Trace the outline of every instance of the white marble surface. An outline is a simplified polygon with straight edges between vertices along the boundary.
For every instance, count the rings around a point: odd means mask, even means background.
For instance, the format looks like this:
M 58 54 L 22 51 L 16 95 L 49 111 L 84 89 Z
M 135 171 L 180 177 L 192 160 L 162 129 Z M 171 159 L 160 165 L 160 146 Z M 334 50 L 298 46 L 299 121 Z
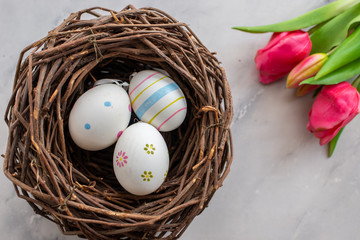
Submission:
M 205 211 L 194 220 L 181 239 L 190 240 L 195 239 L 288 240 L 328 240 L 359 239 L 360 235 L 360 157 L 360 116 L 351 122 L 345 130 L 332 159 L 327 158 L 326 147 L 320 147 L 317 140 L 306 129 L 307 117 L 312 101 L 311 97 L 295 98 L 293 90 L 286 90 L 284 81 L 265 86 L 259 84 L 253 59 L 257 49 L 263 47 L 268 40 L 270 34 L 254 35 L 232 30 L 230 26 L 241 25 L 259 25 L 287 19 L 330 2 L 325 0 L 300 0 L 296 1 L 280 0 L 197 0 L 170 1 L 166 0 L 137 0 L 131 2 L 135 7 L 152 6 L 164 10 L 179 20 L 187 23 L 210 50 L 218 52 L 218 57 L 226 71 L 232 89 L 234 104 L 234 119 L 232 125 L 235 155 L 230 174 Z M 0 0 L 0 112 L 2 116 L 9 98 L 16 64 L 20 51 L 29 44 L 43 37 L 72 12 L 89 7 L 99 5 L 117 10 L 121 9 L 130 2 L 116 0 L 59 1 L 39 0 Z M 29 240 L 79 239 L 73 236 L 63 236 L 54 224 L 34 214 L 26 202 L 17 198 L 11 183 L 0 173 L 0 227 L 1 239 L 16 240 L 25 239 Z M 0 153 L 4 153 L 7 139 L 7 128 L 4 122 L 0 120 Z

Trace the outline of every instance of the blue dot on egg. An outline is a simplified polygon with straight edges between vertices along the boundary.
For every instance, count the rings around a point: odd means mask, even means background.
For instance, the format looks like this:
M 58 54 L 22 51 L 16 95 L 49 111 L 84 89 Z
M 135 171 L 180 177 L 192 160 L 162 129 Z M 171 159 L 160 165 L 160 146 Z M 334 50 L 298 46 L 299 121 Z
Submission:
M 111 102 L 109 101 L 105 101 L 104 104 L 106 107 L 110 107 L 111 106 Z
M 84 128 L 87 130 L 89 130 L 91 127 L 92 126 L 88 123 L 85 123 Z

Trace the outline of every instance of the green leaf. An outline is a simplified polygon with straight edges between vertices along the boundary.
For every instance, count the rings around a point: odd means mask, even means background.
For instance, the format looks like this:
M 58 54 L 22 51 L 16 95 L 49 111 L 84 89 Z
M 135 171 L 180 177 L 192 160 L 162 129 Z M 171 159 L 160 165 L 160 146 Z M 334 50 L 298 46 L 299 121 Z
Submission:
M 354 24 L 360 21 L 360 3 L 359 3 L 344 12 L 335 17 L 317 29 L 312 33 L 310 38 L 312 42 L 312 53 L 323 52 L 328 52 L 335 46 L 339 45 L 347 36 L 350 28 Z
M 302 15 L 289 20 L 273 24 L 260 26 L 249 27 L 243 26 L 238 26 L 232 28 L 234 29 L 247 32 L 255 33 L 274 32 L 292 31 L 306 28 L 314 25 L 319 24 L 332 18 L 336 16 L 355 4 L 359 0 L 338 0 L 322 7 L 313 10 L 306 13 Z
M 308 35 L 311 35 L 317 30 L 330 21 L 331 19 L 328 20 L 313 26 L 306 31 L 310 34 Z
M 358 27 L 354 32 L 341 43 L 329 57 L 327 61 L 324 65 L 316 75 L 315 78 L 316 80 L 332 72 L 337 69 L 338 69 L 347 64 L 352 62 L 357 59 L 360 58 L 360 27 Z
M 339 138 L 344 129 L 344 126 L 333 139 L 329 142 L 328 147 L 329 145 L 328 157 L 331 157 L 334 151 Z
M 318 79 L 314 78 L 316 77 L 309 78 L 301 82 L 299 85 L 305 84 L 318 85 L 327 85 L 336 84 L 347 80 L 359 74 L 360 74 L 360 58 L 356 60 L 332 72 Z

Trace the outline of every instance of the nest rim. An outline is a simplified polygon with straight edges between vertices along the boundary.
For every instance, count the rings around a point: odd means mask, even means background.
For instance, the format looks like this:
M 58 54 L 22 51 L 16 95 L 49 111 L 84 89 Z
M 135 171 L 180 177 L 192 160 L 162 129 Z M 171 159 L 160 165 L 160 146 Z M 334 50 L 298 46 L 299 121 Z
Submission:
M 5 174 L 14 185 L 18 197 L 26 200 L 35 212 L 56 223 L 64 234 L 70 234 L 91 239 L 172 239 L 180 237 L 195 217 L 203 211 L 230 171 L 233 154 L 230 126 L 233 114 L 231 91 L 224 70 L 216 58 L 200 41 L 187 25 L 176 20 L 161 10 L 153 8 L 136 8 L 130 5 L 118 12 L 100 7 L 94 7 L 73 13 L 45 37 L 25 48 L 20 55 L 14 81 L 13 92 L 5 114 L 5 120 L 9 128 L 9 134 L 3 169 Z M 154 194 L 143 196 L 135 196 L 127 193 L 118 186 L 112 185 L 114 179 L 105 180 L 91 173 L 103 163 L 99 159 L 109 155 L 109 149 L 100 152 L 94 157 L 78 149 L 70 139 L 66 125 L 70 107 L 78 97 L 90 87 L 92 82 L 102 77 L 111 76 L 125 81 L 133 70 L 160 68 L 168 72 L 172 78 L 182 89 L 190 106 L 187 118 L 180 129 L 164 136 L 171 149 L 169 173 L 165 182 Z M 81 168 L 81 163 L 89 159 L 93 160 L 95 167 L 89 166 Z M 89 20 L 81 19 L 86 14 L 94 17 Z M 76 154 L 76 161 L 71 157 L 69 153 Z M 119 65 L 127 65 L 123 68 L 118 71 Z M 99 11 L 108 13 L 102 16 Z

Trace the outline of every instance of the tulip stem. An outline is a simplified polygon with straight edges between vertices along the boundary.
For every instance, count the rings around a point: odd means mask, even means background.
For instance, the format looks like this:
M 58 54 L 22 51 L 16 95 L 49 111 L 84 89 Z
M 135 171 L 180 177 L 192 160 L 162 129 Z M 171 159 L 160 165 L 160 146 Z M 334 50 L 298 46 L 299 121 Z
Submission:
M 337 134 L 329 143 L 328 145 L 329 145 L 328 157 L 331 157 L 334 151 L 339 138 L 341 134 L 344 129 L 344 126 Z
M 358 76 L 357 77 L 354 81 L 353 80 L 352 86 L 356 88 L 358 91 L 359 93 L 360 91 L 360 75 Z
M 337 46 L 333 48 L 326 53 L 328 57 L 330 57 L 332 53 L 336 50 L 338 46 Z

